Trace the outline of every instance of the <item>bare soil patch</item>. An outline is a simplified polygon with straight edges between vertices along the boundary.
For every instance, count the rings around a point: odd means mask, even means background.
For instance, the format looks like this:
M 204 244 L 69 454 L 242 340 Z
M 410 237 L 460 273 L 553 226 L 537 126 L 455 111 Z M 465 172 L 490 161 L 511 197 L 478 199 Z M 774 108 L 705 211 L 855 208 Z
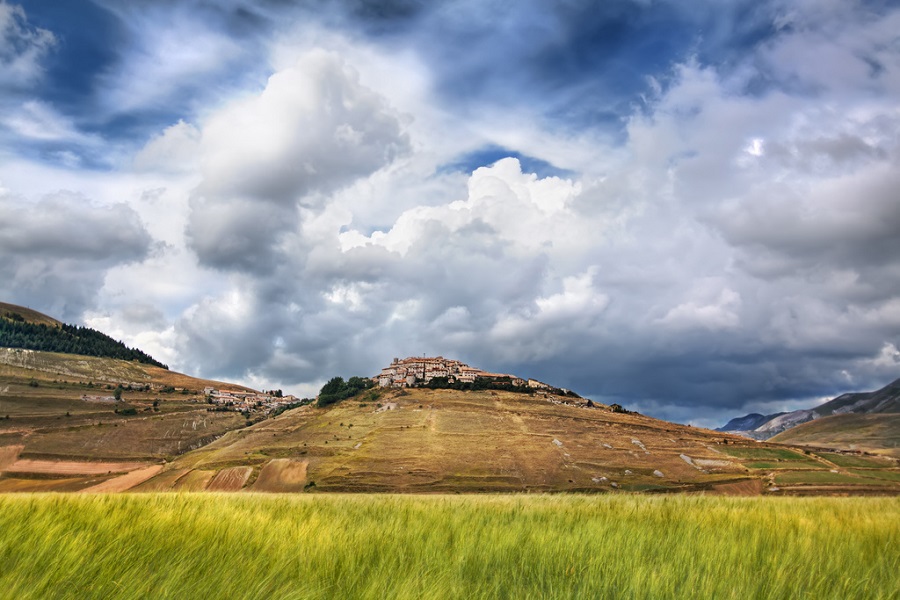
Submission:
M 232 467 L 221 470 L 212 479 L 207 487 L 208 491 L 237 491 L 241 490 L 249 478 L 252 472 L 252 467 Z
M 12 474 L 19 473 L 31 473 L 53 475 L 102 475 L 112 473 L 123 473 L 146 467 L 148 463 L 136 462 L 95 462 L 61 461 L 26 459 L 19 459 L 4 469 L 8 473 Z
M 264 466 L 253 486 L 253 491 L 280 492 L 301 492 L 307 481 L 307 471 L 308 461 L 304 460 L 282 459 L 273 459 Z
M 711 493 L 716 495 L 735 496 L 752 496 L 761 494 L 764 487 L 764 481 L 760 479 L 748 479 L 743 481 L 722 483 L 713 485 Z
M 124 492 L 142 483 L 157 474 L 163 469 L 162 465 L 154 465 L 138 469 L 124 475 L 109 480 L 92 487 L 82 490 L 86 493 L 105 493 Z
M 51 492 L 77 492 L 97 484 L 105 480 L 105 477 L 88 477 L 53 479 L 37 479 L 0 477 L 0 493 L 28 493 Z
M 24 446 L 19 445 L 7 446 L 0 447 L 0 471 L 4 470 L 9 466 L 15 463 L 17 458 Z

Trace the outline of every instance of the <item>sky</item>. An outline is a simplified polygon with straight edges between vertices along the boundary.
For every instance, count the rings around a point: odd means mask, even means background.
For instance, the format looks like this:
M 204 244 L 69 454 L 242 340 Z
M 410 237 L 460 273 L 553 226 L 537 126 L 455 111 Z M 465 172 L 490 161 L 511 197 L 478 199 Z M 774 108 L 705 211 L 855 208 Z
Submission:
M 810 407 L 844 392 L 877 389 L 900 375 L 900 3 L 875 0 L 559 0 L 390 0 L 193 0 L 0 0 L 0 299 L 99 329 L 188 374 L 311 396 L 331 376 L 374 375 L 394 357 L 444 355 L 487 370 L 531 377 L 654 417 L 716 427 L 734 416 Z

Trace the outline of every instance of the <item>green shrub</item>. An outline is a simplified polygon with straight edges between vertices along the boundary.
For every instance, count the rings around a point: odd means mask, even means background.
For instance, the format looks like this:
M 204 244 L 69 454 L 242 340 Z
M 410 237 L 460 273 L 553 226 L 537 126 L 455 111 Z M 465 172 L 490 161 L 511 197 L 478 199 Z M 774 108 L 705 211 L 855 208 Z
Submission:
M 321 389 L 317 401 L 317 406 L 322 407 L 339 402 L 342 400 L 355 396 L 360 392 L 371 388 L 376 384 L 371 379 L 355 376 L 345 382 L 342 377 L 336 376 L 329 380 Z

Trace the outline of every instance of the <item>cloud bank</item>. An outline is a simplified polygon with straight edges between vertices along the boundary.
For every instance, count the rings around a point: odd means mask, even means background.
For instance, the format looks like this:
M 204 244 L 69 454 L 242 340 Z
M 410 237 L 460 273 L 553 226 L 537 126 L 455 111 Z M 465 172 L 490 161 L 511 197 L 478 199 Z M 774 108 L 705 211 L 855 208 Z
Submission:
M 494 6 L 460 1 L 433 7 L 424 5 L 308 4 L 134 5 L 107 7 L 114 56 L 72 65 L 92 85 L 68 104 L 56 99 L 48 65 L 58 44 L 76 40 L 52 14 L 4 3 L 2 65 L 24 60 L 32 74 L 4 118 L 0 243 L 4 299 L 98 325 L 188 372 L 310 394 L 330 375 L 371 374 L 394 356 L 443 353 L 489 369 L 532 376 L 660 417 L 713 426 L 740 412 L 794 409 L 847 390 L 875 388 L 900 375 L 900 51 L 896 43 L 900 10 L 872 3 L 607 3 L 601 11 L 586 3 L 524 3 L 497 13 Z

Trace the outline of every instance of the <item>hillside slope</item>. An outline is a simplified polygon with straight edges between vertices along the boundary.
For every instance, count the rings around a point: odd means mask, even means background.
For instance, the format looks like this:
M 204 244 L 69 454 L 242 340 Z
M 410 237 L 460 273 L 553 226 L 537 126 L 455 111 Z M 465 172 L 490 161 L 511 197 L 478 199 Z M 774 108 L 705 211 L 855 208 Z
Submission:
M 123 489 L 123 481 L 135 485 L 159 471 L 160 463 L 208 443 L 229 431 L 246 426 L 247 419 L 238 412 L 212 412 L 203 392 L 207 386 L 223 390 L 248 391 L 241 386 L 195 378 L 153 366 L 130 361 L 0 348 L 0 491 L 75 491 L 116 481 L 111 490 Z
M 886 491 L 900 493 L 900 483 L 840 473 L 833 462 L 782 446 L 769 446 L 738 437 L 666 422 L 639 415 L 612 412 L 608 408 L 549 394 L 527 395 L 501 391 L 418 390 L 371 390 L 327 409 L 306 406 L 229 434 L 213 443 L 177 458 L 159 475 L 136 489 L 150 491 L 177 490 L 391 492 L 709 491 L 723 493 L 757 494 L 770 487 L 775 494 L 793 490 L 801 493 Z M 774 486 L 775 476 L 793 472 L 794 486 Z M 900 478 L 893 461 L 871 465 Z M 824 472 L 833 476 L 824 488 L 817 479 Z
M 29 308 L 7 303 L 0 302 L 0 318 L 23 322 L 31 324 L 53 326 L 57 327 L 62 325 L 63 323 L 49 316 Z
M 65 324 L 33 310 L 8 304 L 2 304 L 0 311 L 0 347 L 13 348 L 131 360 L 164 368 L 168 367 L 139 349 L 131 348 L 103 333 L 90 328 Z
M 880 413 L 876 414 L 839 414 L 821 418 L 798 425 L 770 438 L 771 442 L 799 445 L 836 448 L 850 450 L 858 450 L 900 457 L 900 413 Z

